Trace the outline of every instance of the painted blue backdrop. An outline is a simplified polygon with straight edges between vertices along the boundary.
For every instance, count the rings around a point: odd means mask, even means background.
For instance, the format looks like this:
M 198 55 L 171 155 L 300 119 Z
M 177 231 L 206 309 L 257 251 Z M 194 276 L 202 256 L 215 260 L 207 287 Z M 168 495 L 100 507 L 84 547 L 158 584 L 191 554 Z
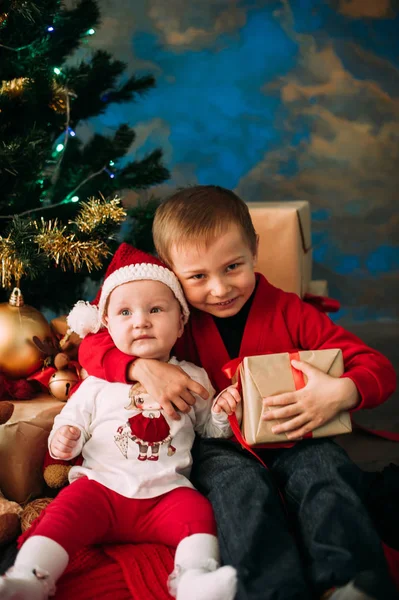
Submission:
M 399 129 L 399 3 L 395 0 L 200 0 L 100 0 L 104 24 L 90 40 L 90 46 L 106 49 L 127 63 L 129 72 L 151 72 L 157 79 L 157 87 L 138 103 L 114 107 L 79 132 L 84 138 L 95 130 L 107 133 L 122 121 L 131 123 L 137 135 L 130 154 L 140 157 L 157 146 L 162 147 L 172 179 L 156 193 L 164 193 L 172 187 L 196 183 L 213 183 L 232 188 L 247 201 L 306 199 L 311 203 L 313 220 L 314 278 L 328 278 L 330 293 L 343 303 L 337 320 L 398 319 L 399 275 L 398 208 Z

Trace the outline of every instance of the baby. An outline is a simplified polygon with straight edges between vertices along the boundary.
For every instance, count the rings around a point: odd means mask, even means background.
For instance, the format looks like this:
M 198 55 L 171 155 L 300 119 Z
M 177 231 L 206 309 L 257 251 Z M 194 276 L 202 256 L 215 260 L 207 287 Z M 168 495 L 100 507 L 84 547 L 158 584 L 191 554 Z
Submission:
M 84 464 L 70 468 L 69 483 L 49 506 L 18 554 L 14 565 L 0 581 L 0 599 L 42 600 L 54 595 L 56 582 L 66 568 L 72 556 L 83 546 L 104 543 L 146 542 L 161 543 L 176 547 L 175 568 L 168 581 L 170 593 L 179 600 L 233 600 L 236 590 L 236 571 L 230 566 L 220 567 L 215 521 L 210 503 L 194 488 L 189 479 L 192 460 L 191 450 L 196 432 L 205 437 L 228 437 L 232 435 L 224 406 L 234 403 L 230 393 L 227 399 L 221 394 L 213 403 L 198 396 L 192 409 L 177 420 L 169 418 L 139 384 L 111 383 L 89 376 L 80 386 L 56 418 L 49 439 L 49 450 L 53 458 L 70 460 L 82 453 Z M 71 328 L 94 332 L 105 325 L 118 349 L 131 356 L 168 362 L 179 367 L 213 396 L 214 391 L 205 371 L 191 363 L 178 361 L 169 355 L 189 316 L 188 307 L 176 275 L 155 258 L 122 243 L 115 254 L 94 305 L 78 302 L 67 319 Z

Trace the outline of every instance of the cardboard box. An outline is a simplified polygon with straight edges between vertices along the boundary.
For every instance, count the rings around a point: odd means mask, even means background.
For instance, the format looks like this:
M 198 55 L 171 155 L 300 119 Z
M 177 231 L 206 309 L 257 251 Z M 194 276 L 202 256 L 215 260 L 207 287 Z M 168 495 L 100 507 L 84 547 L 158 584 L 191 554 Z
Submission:
M 65 403 L 46 394 L 42 394 L 30 400 L 14 401 L 14 412 L 11 418 L 7 423 L 0 426 L 0 488 L 6 498 L 20 503 L 24 503 L 35 497 L 42 495 L 45 489 L 45 483 L 43 477 L 43 462 L 47 447 L 47 439 L 55 418 Z
M 328 282 L 325 280 L 312 280 L 309 285 L 308 289 L 305 292 L 316 296 L 328 297 Z
M 311 280 L 312 262 L 311 233 L 311 220 L 310 207 L 308 201 L 289 201 L 285 202 L 270 202 L 248 203 L 249 210 L 256 230 L 259 236 L 259 249 L 256 270 L 262 273 L 270 283 L 288 292 L 293 292 L 302 297 L 308 289 Z
M 271 428 L 276 425 L 276 421 L 265 421 L 261 420 L 263 409 L 262 399 L 266 397 L 296 390 L 294 378 L 294 370 L 290 363 L 290 353 L 275 354 L 246 357 L 240 365 L 240 377 L 242 386 L 243 404 L 243 416 L 241 429 L 244 439 L 251 445 L 263 443 L 287 442 L 286 434 L 273 434 Z M 342 352 L 338 348 L 312 351 L 299 351 L 299 358 L 315 366 L 324 372 L 336 377 L 341 376 L 344 370 Z M 323 437 L 336 435 L 342 433 L 348 433 L 352 430 L 350 415 L 345 410 L 329 422 L 313 431 L 311 437 Z M 277 421 L 279 423 L 286 421 L 286 419 Z

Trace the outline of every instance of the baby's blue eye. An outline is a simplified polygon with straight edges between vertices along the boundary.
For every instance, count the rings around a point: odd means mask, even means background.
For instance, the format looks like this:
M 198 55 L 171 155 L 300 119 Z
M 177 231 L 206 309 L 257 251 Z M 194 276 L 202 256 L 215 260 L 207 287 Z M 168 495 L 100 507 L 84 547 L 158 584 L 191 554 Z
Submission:
M 152 308 L 150 312 L 152 313 L 150 314 L 154 313 L 158 313 L 161 312 L 161 308 L 157 307 L 153 307 L 155 308 Z
M 121 315 L 124 316 L 129 316 L 131 314 L 129 309 L 122 309 L 121 311 Z
M 192 276 L 191 279 L 200 280 L 206 276 L 203 274 L 196 274 Z

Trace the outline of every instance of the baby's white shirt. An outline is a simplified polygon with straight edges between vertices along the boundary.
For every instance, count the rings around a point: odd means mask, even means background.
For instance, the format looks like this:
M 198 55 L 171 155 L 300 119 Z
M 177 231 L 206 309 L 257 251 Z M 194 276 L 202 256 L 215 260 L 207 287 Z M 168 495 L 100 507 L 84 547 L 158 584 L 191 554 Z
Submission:
M 206 400 L 195 394 L 196 403 L 187 414 L 180 413 L 180 421 L 172 420 L 162 412 L 170 428 L 170 439 L 159 445 L 159 460 L 147 460 L 152 453 L 151 446 L 148 446 L 148 457 L 144 460 L 139 460 L 139 444 L 131 434 L 128 419 L 141 412 L 132 407 L 130 396 L 131 384 L 119 383 L 111 383 L 95 377 L 88 377 L 67 402 L 63 409 L 55 418 L 53 428 L 49 437 L 49 448 L 55 432 L 64 425 L 74 426 L 80 429 L 81 436 L 74 452 L 74 458 L 82 452 L 83 460 L 82 466 L 73 466 L 68 474 L 70 483 L 83 476 L 96 481 L 124 496 L 132 498 L 149 498 L 161 495 L 178 487 L 194 487 L 189 480 L 192 462 L 191 450 L 196 432 L 203 437 L 218 437 L 227 438 L 232 435 L 227 415 L 223 413 L 212 413 L 213 397 L 215 392 L 205 370 L 191 363 L 171 358 L 169 362 L 180 367 L 193 379 L 205 387 L 210 397 Z

